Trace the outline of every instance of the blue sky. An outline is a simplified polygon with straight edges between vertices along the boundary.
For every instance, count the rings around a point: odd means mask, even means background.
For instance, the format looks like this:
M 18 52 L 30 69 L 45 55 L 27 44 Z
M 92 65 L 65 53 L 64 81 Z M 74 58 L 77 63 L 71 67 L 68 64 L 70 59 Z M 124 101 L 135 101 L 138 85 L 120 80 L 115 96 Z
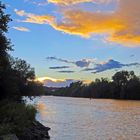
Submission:
M 10 23 L 10 27 L 8 35 L 14 45 L 15 50 L 11 55 L 24 59 L 34 67 L 35 67 L 37 77 L 51 77 L 57 79 L 63 79 L 94 80 L 95 78 L 106 77 L 110 78 L 112 74 L 119 70 L 134 70 L 140 76 L 140 68 L 139 64 L 140 60 L 140 25 L 140 18 L 138 17 L 140 13 L 139 8 L 140 2 L 137 0 L 134 5 L 131 0 L 125 0 L 121 2 L 114 0 L 109 1 L 105 0 L 97 3 L 96 0 L 89 0 L 88 2 L 81 0 L 73 1 L 75 0 L 49 0 L 49 4 L 46 0 L 2 0 L 7 6 L 6 12 L 10 14 L 13 21 Z M 84 70 L 88 68 L 93 70 L 89 71 Z M 50 57 L 54 57 L 56 59 L 47 59 Z M 58 67 L 52 70 L 50 67 Z M 60 61 L 60 59 L 65 60 L 67 61 Z M 79 61 L 79 65 L 75 64 Z M 62 67 L 67 65 L 67 68 Z

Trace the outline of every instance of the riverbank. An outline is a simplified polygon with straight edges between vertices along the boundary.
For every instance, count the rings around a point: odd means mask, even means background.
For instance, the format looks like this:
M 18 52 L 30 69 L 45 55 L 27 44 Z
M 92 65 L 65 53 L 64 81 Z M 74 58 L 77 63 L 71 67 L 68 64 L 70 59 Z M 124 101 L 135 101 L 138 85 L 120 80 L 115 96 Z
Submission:
M 12 102 L 8 101 L 3 101 L 1 102 L 0 103 L 0 140 L 7 140 L 7 138 L 9 138 L 8 140 L 48 140 L 50 137 L 48 131 L 51 129 L 48 127 L 46 127 L 39 122 L 37 121 L 35 117 L 37 112 L 33 105 L 27 105 L 23 103 Z
M 6 139 L 11 140 L 49 140 L 50 138 L 48 131 L 51 129 L 48 127 L 46 127 L 37 121 L 34 121 L 30 127 L 26 129 L 23 133 L 18 135 L 14 134 L 9 134 L 0 136 L 0 140 L 8 140 Z
M 26 129 L 23 133 L 18 136 L 19 140 L 49 140 L 50 138 L 48 131 L 51 129 L 48 127 L 46 127 L 39 122 L 38 121 L 34 121 L 30 127 Z

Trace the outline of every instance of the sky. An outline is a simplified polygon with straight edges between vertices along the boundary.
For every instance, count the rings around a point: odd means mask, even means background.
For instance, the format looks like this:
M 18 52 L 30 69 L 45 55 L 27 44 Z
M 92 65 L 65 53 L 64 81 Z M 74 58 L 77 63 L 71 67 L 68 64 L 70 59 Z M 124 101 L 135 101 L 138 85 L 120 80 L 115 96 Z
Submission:
M 6 13 L 10 14 L 13 20 L 9 25 L 9 32 L 7 35 L 11 40 L 14 46 L 14 51 L 10 53 L 16 57 L 22 58 L 32 65 L 31 66 L 35 68 L 37 79 L 43 82 L 48 86 L 63 86 L 67 85 L 73 81 L 81 80 L 85 82 L 89 82 L 97 78 L 106 77 L 111 78 L 112 75 L 118 71 L 123 70 L 134 70 L 137 75 L 140 75 L 140 4 L 140 0 L 131 1 L 133 0 L 3 0 L 1 1 L 7 5 Z

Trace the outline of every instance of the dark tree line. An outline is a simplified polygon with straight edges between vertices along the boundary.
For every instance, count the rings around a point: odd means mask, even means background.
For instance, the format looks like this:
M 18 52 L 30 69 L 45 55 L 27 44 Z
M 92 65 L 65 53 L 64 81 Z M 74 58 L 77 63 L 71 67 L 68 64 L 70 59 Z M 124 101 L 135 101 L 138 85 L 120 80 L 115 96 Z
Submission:
M 51 95 L 58 96 L 78 97 L 93 98 L 101 98 L 120 99 L 130 99 L 139 100 L 140 98 L 140 77 L 136 76 L 134 72 L 133 71 L 127 72 L 129 71 L 122 71 L 118 72 L 113 75 L 111 80 L 110 80 L 106 78 L 97 79 L 93 82 L 88 85 L 84 84 L 83 83 L 79 81 L 75 83 L 70 84 L 70 86 L 68 87 L 62 88 L 56 91 L 51 93 Z
M 7 98 L 13 99 L 16 100 L 20 100 L 23 95 L 28 95 L 39 94 L 39 92 L 43 92 L 43 87 L 41 84 L 41 83 L 34 82 L 35 76 L 35 72 L 33 68 L 24 60 L 17 58 L 13 58 L 13 57 L 9 55 L 9 51 L 13 51 L 11 42 L 6 36 L 7 31 L 8 33 L 8 24 L 11 20 L 10 15 L 4 13 L 5 8 L 5 4 L 4 6 L 0 1 L 0 100 Z
M 8 139 L 6 138 L 13 139 L 10 137 L 4 136 L 6 135 L 13 134 L 17 136 L 20 140 L 34 139 L 39 138 L 42 134 L 40 130 L 39 130 L 40 125 L 41 124 L 36 121 L 36 110 L 34 106 L 25 104 L 27 103 L 21 98 L 24 96 L 30 96 L 39 95 L 43 94 L 45 89 L 44 88 L 42 84 L 38 82 L 35 82 L 35 73 L 34 68 L 33 68 L 24 60 L 17 58 L 15 58 L 10 55 L 9 56 L 9 51 L 13 51 L 11 42 L 6 36 L 6 35 L 8 31 L 8 23 L 11 21 L 10 16 L 4 13 L 5 8 L 5 4 L 4 6 L 0 1 L 0 139 Z M 30 127 L 32 131 L 36 129 L 35 127 L 37 127 L 37 132 L 39 132 L 37 135 L 35 130 L 34 134 L 30 129 L 29 130 Z M 47 131 L 44 136 L 41 137 L 49 137 Z M 23 137 L 25 136 L 25 133 L 27 137 Z

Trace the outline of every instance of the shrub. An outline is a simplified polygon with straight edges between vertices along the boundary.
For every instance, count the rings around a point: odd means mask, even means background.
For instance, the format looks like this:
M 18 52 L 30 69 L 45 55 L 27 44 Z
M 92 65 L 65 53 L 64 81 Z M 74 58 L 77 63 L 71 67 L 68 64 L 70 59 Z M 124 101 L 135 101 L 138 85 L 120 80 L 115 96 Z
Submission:
M 35 121 L 36 109 L 31 105 L 25 105 L 24 103 L 20 103 L 10 102 L 5 101 L 0 103 L 0 135 L 5 134 L 12 133 L 19 134 L 21 133 L 32 124 L 33 121 Z

